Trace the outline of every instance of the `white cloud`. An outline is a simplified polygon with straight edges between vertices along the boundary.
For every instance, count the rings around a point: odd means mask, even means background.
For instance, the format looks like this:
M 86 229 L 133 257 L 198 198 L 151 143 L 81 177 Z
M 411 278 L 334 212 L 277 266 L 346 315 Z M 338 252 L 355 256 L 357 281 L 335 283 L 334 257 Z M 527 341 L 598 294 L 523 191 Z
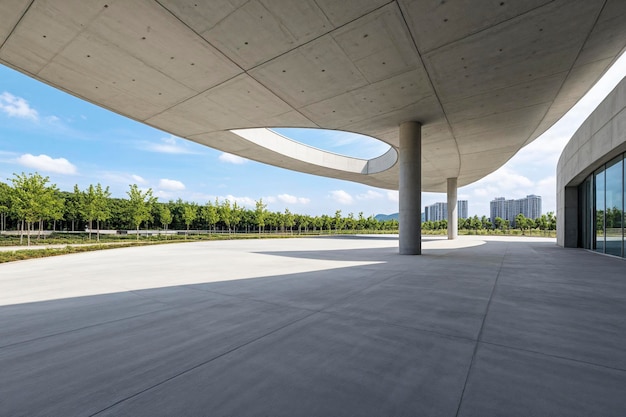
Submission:
M 262 198 L 264 202 L 269 204 L 274 203 L 277 201 L 276 197 L 272 196 L 267 196 L 269 197 L 264 197 Z
M 330 194 L 331 198 L 341 204 L 348 205 L 352 204 L 354 200 L 352 196 L 348 193 L 343 190 L 334 190 L 330 192 Z
M 76 174 L 77 170 L 76 166 L 71 163 L 65 158 L 58 158 L 54 159 L 47 155 L 42 154 L 38 156 L 35 156 L 31 154 L 23 154 L 14 161 L 23 166 L 45 172 L 50 172 L 54 173 L 71 175 L 72 174 Z
M 168 179 L 160 179 L 159 182 L 158 186 L 161 190 L 174 191 L 180 191 L 185 190 L 185 186 L 181 181 Z
M 387 199 L 390 201 L 395 202 L 399 202 L 399 192 L 396 190 L 388 190 L 387 193 Z
M 10 117 L 15 117 L 34 120 L 32 121 L 37 121 L 39 117 L 38 112 L 30 106 L 26 100 L 20 97 L 17 97 L 5 91 L 0 96 L 0 111 L 4 112 Z
M 282 194 L 277 196 L 277 199 L 285 203 L 290 204 L 307 204 L 311 201 L 310 200 L 309 198 L 299 197 L 287 194 Z
M 218 158 L 220 161 L 228 163 L 235 164 L 239 165 L 248 162 L 248 159 L 235 155 L 227 153 L 222 153 Z
M 161 190 L 156 190 L 158 191 L 153 192 L 153 195 L 159 199 L 165 200 L 169 200 L 173 198 L 174 196 L 174 194 L 170 192 Z
M 383 196 L 382 194 L 376 191 L 372 190 L 367 190 L 365 193 L 359 194 L 356 197 L 357 200 L 373 200 L 382 198 Z
M 243 196 L 245 197 L 239 197 L 231 195 L 228 195 L 223 197 L 219 197 L 219 201 L 223 201 L 227 199 L 232 203 L 237 202 L 238 205 L 244 205 L 249 207 L 253 207 L 256 205 L 256 201 L 253 199 L 249 197 Z
M 544 214 L 550 211 L 555 212 L 556 210 L 556 176 L 549 176 L 538 181 L 536 187 L 536 194 L 542 196 L 542 210 Z
M 485 196 L 491 194 L 495 197 L 511 195 L 516 198 L 525 196 L 534 193 L 534 182 L 527 177 L 518 173 L 507 166 L 503 166 L 491 174 L 468 187 L 473 190 L 475 195 L 480 196 Z
M 147 183 L 147 181 L 142 177 L 138 175 L 134 174 L 133 174 L 130 176 L 132 180 L 139 185 L 143 185 Z
M 555 201 L 556 178 L 554 174 L 533 179 L 521 174 L 507 165 L 502 167 L 493 173 L 473 184 L 462 188 L 462 193 L 469 202 L 469 215 L 489 215 L 489 202 L 498 197 L 504 197 L 507 199 L 517 199 L 526 197 L 527 195 L 534 194 L 542 197 L 542 210 L 544 213 L 548 211 L 554 211 Z M 442 199 L 437 201 L 445 201 L 445 194 L 443 194 Z M 467 196 L 474 197 L 469 199 Z
M 156 143 L 150 142 L 143 142 L 139 145 L 141 149 L 153 152 L 171 154 L 195 154 L 196 152 L 192 151 L 184 144 L 174 136 L 168 136 L 170 137 L 161 138 L 160 142 Z
M 138 175 L 129 173 L 117 172 L 105 171 L 98 175 L 102 178 L 108 182 L 115 183 L 124 184 L 128 185 L 129 184 L 146 185 L 148 181 L 142 177 Z
M 294 196 L 287 194 L 280 194 L 282 195 L 278 195 L 278 199 L 283 202 L 286 203 L 291 204 L 295 204 L 298 202 L 298 198 L 295 196 Z

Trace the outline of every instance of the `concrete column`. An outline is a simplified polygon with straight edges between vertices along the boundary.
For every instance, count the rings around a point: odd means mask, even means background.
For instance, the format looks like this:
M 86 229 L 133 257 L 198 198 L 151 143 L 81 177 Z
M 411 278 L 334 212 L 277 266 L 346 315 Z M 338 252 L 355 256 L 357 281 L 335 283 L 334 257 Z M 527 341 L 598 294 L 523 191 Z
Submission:
M 405 122 L 400 125 L 399 144 L 399 253 L 405 255 L 421 255 L 421 122 Z
M 448 229 L 447 228 L 448 239 L 451 240 L 458 238 L 458 219 L 457 196 L 457 178 L 447 178 L 447 207 Z

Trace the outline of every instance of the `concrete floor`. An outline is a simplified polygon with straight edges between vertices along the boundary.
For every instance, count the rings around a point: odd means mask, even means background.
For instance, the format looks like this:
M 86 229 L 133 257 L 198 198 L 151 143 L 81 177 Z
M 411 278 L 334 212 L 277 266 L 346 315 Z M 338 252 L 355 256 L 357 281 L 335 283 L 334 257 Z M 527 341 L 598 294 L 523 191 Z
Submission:
M 580 250 L 557 248 L 552 239 L 462 238 L 454 242 L 425 239 L 423 257 L 397 255 L 397 237 L 371 237 L 207 242 L 108 250 L 0 265 L 0 416 L 566 416 L 625 416 L 626 406 L 626 261 Z

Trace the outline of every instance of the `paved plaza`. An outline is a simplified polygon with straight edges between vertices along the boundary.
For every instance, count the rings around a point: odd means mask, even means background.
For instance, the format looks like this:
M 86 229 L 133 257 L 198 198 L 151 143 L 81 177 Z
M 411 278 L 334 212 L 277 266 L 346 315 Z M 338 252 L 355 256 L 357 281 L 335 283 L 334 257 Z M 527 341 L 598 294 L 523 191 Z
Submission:
M 483 416 L 625 416 L 626 406 L 626 261 L 580 250 L 557 248 L 553 239 L 527 238 L 462 237 L 455 241 L 424 237 L 422 256 L 398 256 L 398 236 L 367 236 L 359 237 L 194 242 L 83 253 L 0 265 L 0 416 Z

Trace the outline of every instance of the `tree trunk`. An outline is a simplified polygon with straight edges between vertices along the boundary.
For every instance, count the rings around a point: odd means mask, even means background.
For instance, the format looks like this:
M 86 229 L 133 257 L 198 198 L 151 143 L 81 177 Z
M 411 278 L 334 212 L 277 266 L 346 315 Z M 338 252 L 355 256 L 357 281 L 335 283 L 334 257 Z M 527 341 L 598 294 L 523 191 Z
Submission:
M 24 244 L 23 243 L 24 225 L 24 220 L 22 219 L 20 223 L 20 245 Z
M 100 240 L 100 222 L 101 221 L 97 220 L 97 242 L 101 241 Z
M 138 242 L 139 238 L 139 225 L 137 225 L 136 228 L 136 239 Z
M 30 237 L 31 235 L 31 231 L 33 224 L 32 222 L 28 222 L 27 225 L 27 246 L 30 246 L 31 241 Z

